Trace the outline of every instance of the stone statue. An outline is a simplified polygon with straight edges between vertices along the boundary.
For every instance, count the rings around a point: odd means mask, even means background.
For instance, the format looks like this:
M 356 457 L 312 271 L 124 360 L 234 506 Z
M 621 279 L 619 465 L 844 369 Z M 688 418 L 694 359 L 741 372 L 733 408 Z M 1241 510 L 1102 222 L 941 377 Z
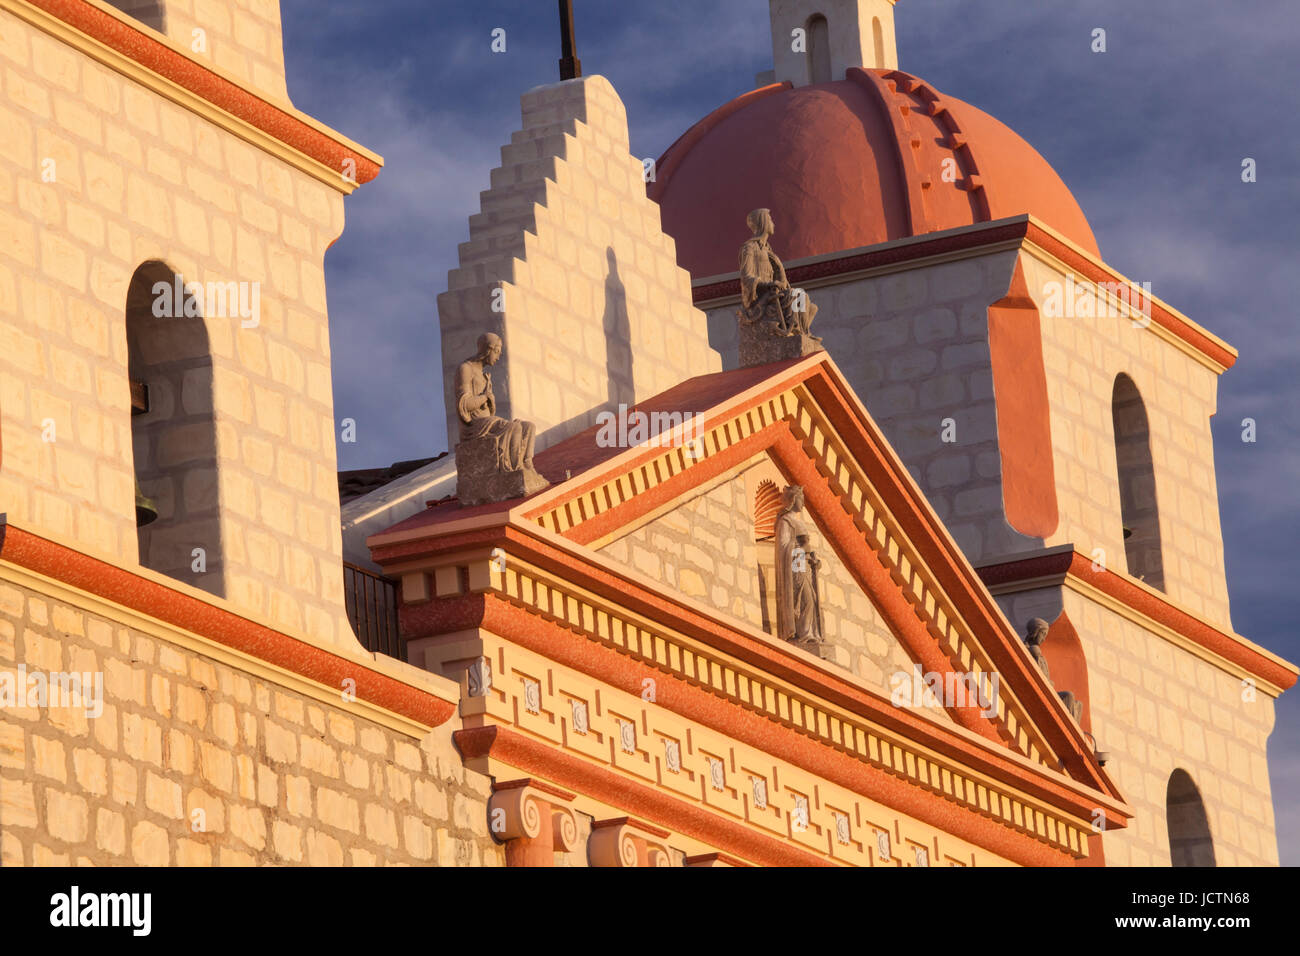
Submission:
M 1031 655 L 1049 683 L 1052 684 L 1049 666 L 1042 647 L 1047 638 L 1050 626 L 1046 621 L 1040 618 L 1033 618 L 1028 623 L 1024 640 Z M 1074 716 L 1075 720 L 1081 722 L 1082 718 L 1082 702 L 1078 700 L 1071 691 L 1058 691 L 1058 695 L 1062 700 L 1069 712 Z
M 741 287 L 741 308 L 738 312 L 741 366 L 747 366 L 810 354 L 821 347 L 821 340 L 810 333 L 810 326 L 818 310 L 802 291 L 791 289 L 781 260 L 771 248 L 768 241 L 776 229 L 769 209 L 755 209 L 746 218 L 752 236 L 741 247 L 739 255 L 739 271 Z
M 809 538 L 808 530 L 800 517 L 804 504 L 803 488 L 789 485 L 783 492 L 783 509 L 775 520 L 775 550 L 776 594 L 778 637 L 815 652 L 823 642 L 822 618 L 817 575 L 821 562 L 815 553 L 808 550 Z
M 490 369 L 499 360 L 503 348 L 501 338 L 492 332 L 479 336 L 477 354 L 459 365 L 456 373 L 455 398 L 461 427 L 456 452 L 458 478 L 457 493 L 462 507 L 522 497 L 543 489 L 550 484 L 534 470 L 535 426 L 530 422 L 504 419 L 497 416 Z

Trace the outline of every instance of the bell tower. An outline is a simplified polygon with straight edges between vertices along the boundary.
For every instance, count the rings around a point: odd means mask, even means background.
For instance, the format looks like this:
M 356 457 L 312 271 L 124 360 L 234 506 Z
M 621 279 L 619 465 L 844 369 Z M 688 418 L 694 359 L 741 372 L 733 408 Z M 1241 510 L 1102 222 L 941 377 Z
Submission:
M 773 46 L 773 82 L 791 81 L 795 87 L 843 79 L 846 70 L 852 67 L 894 69 L 898 66 L 894 27 L 894 0 L 770 0 L 770 17 Z

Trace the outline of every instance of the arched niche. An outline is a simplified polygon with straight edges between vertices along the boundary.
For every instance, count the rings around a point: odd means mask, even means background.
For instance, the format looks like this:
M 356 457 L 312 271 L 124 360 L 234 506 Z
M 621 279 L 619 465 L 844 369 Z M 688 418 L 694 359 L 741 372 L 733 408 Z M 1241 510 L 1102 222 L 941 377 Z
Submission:
M 1165 590 L 1158 503 L 1150 443 L 1150 429 L 1145 405 L 1135 384 L 1129 376 L 1121 373 L 1115 380 L 1112 398 L 1112 415 L 1127 570 L 1130 575 L 1159 590 Z
M 1177 867 L 1212 867 L 1217 865 L 1207 814 L 1199 791 L 1190 775 L 1180 768 L 1173 771 L 1168 782 L 1166 802 L 1166 809 L 1171 865 Z
M 810 83 L 815 84 L 832 82 L 832 74 L 829 31 L 826 17 L 820 14 L 815 14 L 807 21 L 807 51 Z
M 151 260 L 136 268 L 128 288 L 126 310 L 128 373 L 132 383 L 132 448 L 138 489 L 155 504 L 157 519 L 138 523 L 139 564 L 215 594 L 224 597 L 223 548 L 219 503 L 219 478 L 213 396 L 213 366 L 208 334 L 199 299 L 186 294 L 183 278 L 163 261 Z

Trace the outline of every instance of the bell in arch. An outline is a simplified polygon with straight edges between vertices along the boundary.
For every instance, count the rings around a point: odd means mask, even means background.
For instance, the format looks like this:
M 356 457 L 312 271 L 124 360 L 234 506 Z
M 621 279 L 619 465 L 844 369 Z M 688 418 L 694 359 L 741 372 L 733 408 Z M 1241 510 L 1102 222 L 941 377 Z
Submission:
M 135 502 L 137 522 L 138 527 L 146 526 L 158 518 L 158 511 L 154 502 L 144 494 L 137 478 L 135 482 Z

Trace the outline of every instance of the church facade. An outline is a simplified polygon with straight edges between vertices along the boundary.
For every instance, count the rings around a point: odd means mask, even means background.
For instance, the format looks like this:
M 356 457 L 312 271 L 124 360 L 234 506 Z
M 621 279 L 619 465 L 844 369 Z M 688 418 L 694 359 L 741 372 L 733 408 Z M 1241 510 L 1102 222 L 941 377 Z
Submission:
M 285 91 L 277 4 L 0 0 L 3 73 L 0 292 L 0 857 L 5 866 L 62 863 L 173 865 L 1245 865 L 1278 863 L 1266 750 L 1276 697 L 1296 682 L 1297 668 L 1232 630 L 1208 421 L 1234 349 L 1104 261 L 1080 207 L 1042 157 L 994 118 L 898 70 L 891 0 L 772 0 L 773 71 L 685 132 L 652 167 L 630 154 L 624 105 L 604 77 L 582 76 L 529 91 L 438 304 L 450 454 L 385 472 L 340 506 L 322 257 L 342 230 L 342 198 L 380 173 L 382 159 L 293 108 Z

